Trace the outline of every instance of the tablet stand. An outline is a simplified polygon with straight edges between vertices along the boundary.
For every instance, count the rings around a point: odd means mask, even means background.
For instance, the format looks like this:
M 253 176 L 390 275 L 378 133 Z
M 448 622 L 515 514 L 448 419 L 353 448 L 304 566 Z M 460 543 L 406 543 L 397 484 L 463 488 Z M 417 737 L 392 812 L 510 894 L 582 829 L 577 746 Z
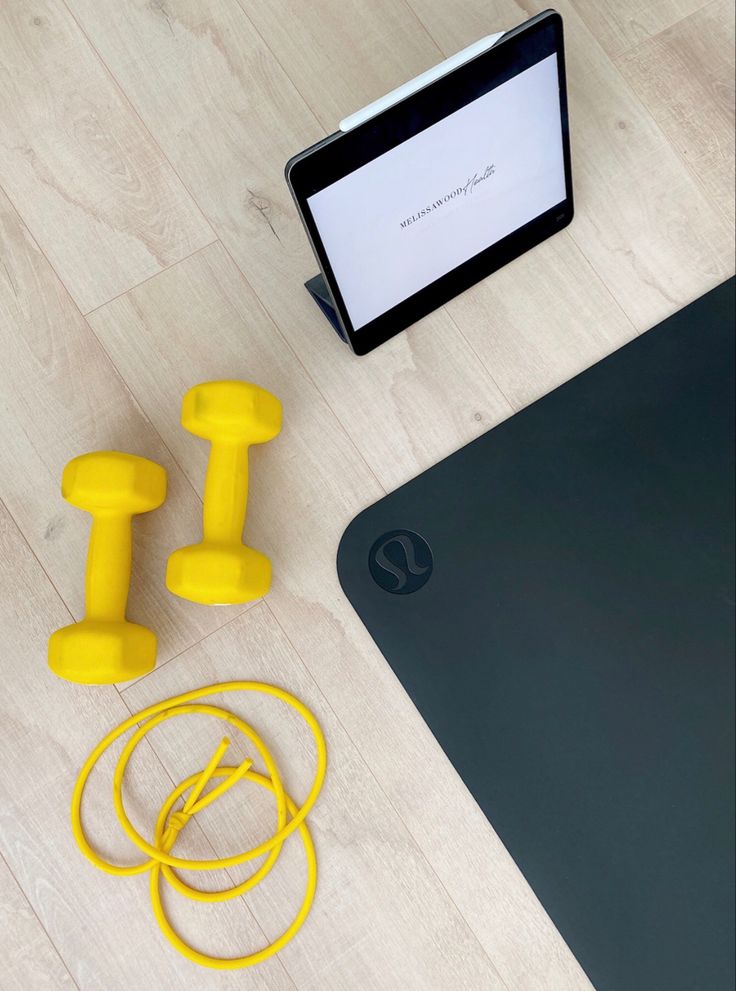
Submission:
M 304 283 L 305 287 L 317 304 L 341 340 L 347 343 L 347 339 L 338 319 L 336 311 L 331 295 L 327 286 L 321 273 Z
M 340 131 L 347 132 L 381 113 L 385 110 L 486 51 L 495 45 L 505 32 L 501 31 L 485 37 L 452 56 L 341 121 L 339 125 Z M 321 273 L 306 282 L 305 287 L 315 301 L 338 335 L 345 343 L 349 343 L 345 333 L 340 324 L 331 295 L 322 275 Z

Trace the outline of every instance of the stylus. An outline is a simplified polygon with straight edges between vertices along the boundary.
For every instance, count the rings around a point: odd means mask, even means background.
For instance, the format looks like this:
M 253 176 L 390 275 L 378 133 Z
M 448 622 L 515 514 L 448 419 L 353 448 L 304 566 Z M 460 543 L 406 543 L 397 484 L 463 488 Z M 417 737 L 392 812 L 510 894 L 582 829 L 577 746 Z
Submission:
M 408 97 L 492 47 L 506 32 L 502 31 L 483 38 L 393 90 L 389 93 L 343 119 L 339 125 L 339 131 L 346 132 L 377 115 L 396 103 Z

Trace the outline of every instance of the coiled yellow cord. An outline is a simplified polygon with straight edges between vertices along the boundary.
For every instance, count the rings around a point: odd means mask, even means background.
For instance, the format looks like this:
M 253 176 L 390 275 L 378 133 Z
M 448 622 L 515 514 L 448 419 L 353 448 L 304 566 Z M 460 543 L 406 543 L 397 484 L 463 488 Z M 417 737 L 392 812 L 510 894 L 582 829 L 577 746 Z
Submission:
M 289 942 L 304 923 L 314 898 L 317 872 L 314 848 L 305 820 L 320 792 L 326 772 L 326 747 L 323 734 L 313 714 L 296 698 L 280 688 L 260 682 L 234 681 L 200 688 L 155 704 L 130 717 L 107 735 L 94 749 L 83 766 L 76 783 L 71 804 L 72 829 L 77 843 L 84 854 L 96 867 L 115 875 L 133 875 L 150 871 L 150 894 L 155 917 L 163 933 L 177 950 L 195 963 L 218 969 L 236 969 L 253 965 L 269 958 Z M 219 958 L 202 953 L 185 942 L 172 927 L 163 909 L 160 890 L 161 875 L 181 894 L 198 901 L 211 902 L 223 901 L 241 894 L 257 885 L 270 871 L 277 859 L 284 841 L 297 829 L 302 840 L 307 862 L 307 879 L 304 899 L 293 921 L 277 939 L 263 949 L 235 958 Z M 246 758 L 238 767 L 220 766 L 220 762 L 230 741 L 224 737 L 206 767 L 177 785 L 165 800 L 157 819 L 152 843 L 147 842 L 136 830 L 126 815 L 122 795 L 123 777 L 132 752 L 147 733 L 165 719 L 188 713 L 206 714 L 223 720 L 233 726 L 251 741 L 264 761 L 269 777 L 262 775 L 251 769 L 252 761 Z M 251 781 L 274 792 L 276 807 L 277 829 L 272 837 L 251 849 L 232 856 L 207 860 L 191 860 L 174 856 L 171 851 L 179 833 L 196 813 L 220 797 L 239 780 Z M 276 765 L 267 747 L 255 730 L 233 713 L 216 706 L 192 703 L 204 696 L 231 691 L 258 691 L 279 699 L 297 711 L 311 729 L 316 745 L 317 765 L 312 788 L 299 809 L 285 791 Z M 88 841 L 82 824 L 81 807 L 84 790 L 93 767 L 105 750 L 122 735 L 141 723 L 122 751 L 113 776 L 113 796 L 116 813 L 126 835 L 150 859 L 133 866 L 114 865 L 101 858 Z M 224 890 L 206 891 L 190 887 L 176 874 L 174 869 L 205 870 L 232 867 L 263 855 L 269 854 L 262 866 L 244 882 Z M 208 782 L 216 777 L 224 779 L 206 794 L 202 794 Z M 190 790 L 180 810 L 171 809 Z

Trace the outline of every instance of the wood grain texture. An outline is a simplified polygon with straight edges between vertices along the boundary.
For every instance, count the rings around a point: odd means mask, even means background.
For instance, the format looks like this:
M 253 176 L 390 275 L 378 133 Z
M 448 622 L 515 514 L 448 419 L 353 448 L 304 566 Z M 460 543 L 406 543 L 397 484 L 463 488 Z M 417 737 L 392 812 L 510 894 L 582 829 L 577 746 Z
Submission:
M 319 896 L 304 930 L 279 956 L 299 988 L 420 991 L 433 987 L 456 991 L 505 988 L 493 967 L 439 883 L 411 836 L 381 789 L 375 770 L 361 757 L 267 606 L 260 604 L 169 665 L 153 673 L 125 691 L 125 699 L 133 712 L 181 690 L 182 685 L 196 686 L 245 678 L 286 686 L 314 712 L 324 730 L 329 751 L 328 771 L 323 791 L 308 821 L 318 856 Z M 314 748 L 304 723 L 280 702 L 251 693 L 216 695 L 213 702 L 234 710 L 261 733 L 284 775 L 287 792 L 301 799 L 307 794 L 314 774 Z M 305 872 L 299 840 L 293 839 L 284 850 L 284 863 L 246 898 L 269 938 L 275 938 L 284 928 L 302 895 Z M 218 808 L 213 804 L 208 820 L 217 825 L 218 856 L 266 838 L 272 832 L 274 816 L 270 795 L 252 796 L 253 786 L 247 785 Z M 203 717 L 196 719 L 182 747 L 182 727 L 171 722 L 157 735 L 156 750 L 174 781 L 204 765 L 222 736 L 221 726 Z M 253 755 L 253 747 L 234 734 L 231 764 Z
M 334 564 L 339 539 L 350 519 L 382 490 L 307 379 L 294 366 L 291 353 L 251 296 L 242 275 L 223 249 L 214 245 L 96 312 L 90 321 L 135 394 L 145 398 L 147 414 L 193 482 L 202 476 L 206 455 L 202 444 L 179 429 L 174 410 L 193 361 L 202 380 L 227 373 L 255 380 L 274 390 L 284 403 L 285 423 L 281 437 L 254 453 L 247 540 L 268 553 L 274 564 L 274 582 L 268 605 L 386 794 L 509 987 L 532 990 L 552 986 L 588 988 L 587 982 L 500 842 L 441 751 L 340 590 Z M 187 356 L 177 372 L 151 381 L 156 369 L 175 367 L 170 354 Z M 146 343 L 146 350 L 131 349 L 126 342 L 133 338 Z
M 699 180 L 713 206 L 721 210 L 733 235 L 735 201 L 734 179 L 734 6 L 729 0 L 715 0 L 655 37 L 643 42 L 614 61 L 694 176 Z
M 340 345 L 301 285 L 317 268 L 281 173 L 287 158 L 332 130 L 343 116 L 490 31 L 512 26 L 547 6 L 540 0 L 375 0 L 269 0 L 6 0 L 0 6 L 0 180 L 0 324 L 0 393 L 4 418 L 0 461 L 0 619 L 6 648 L 5 691 L 0 701 L 0 870 L 2 986 L 103 989 L 247 988 L 256 991 L 591 991 L 591 985 L 342 594 L 333 565 L 342 530 L 360 509 L 704 292 L 732 272 L 732 16 L 725 1 L 559 0 L 566 28 L 576 200 L 574 225 L 362 360 Z M 331 763 L 324 795 L 313 816 L 322 880 L 305 932 L 279 958 L 246 973 L 195 971 L 158 936 L 142 878 L 110 878 L 83 861 L 68 829 L 68 801 L 78 768 L 92 745 L 130 710 L 210 681 L 251 676 L 282 684 L 311 703 L 326 727 Z M 81 614 L 87 520 L 59 499 L 60 470 L 75 453 L 108 446 L 134 451 L 164 464 L 170 476 L 166 506 L 137 520 L 130 616 L 155 628 L 161 641 L 159 669 L 124 690 L 72 686 L 49 676 L 45 656 L 49 632 Z M 246 611 L 198 607 L 167 594 L 162 581 L 167 554 L 198 537 L 207 446 L 179 426 L 181 394 L 196 381 L 238 376 L 268 387 L 285 402 L 285 430 L 270 444 L 254 449 L 246 540 L 272 558 L 275 584 L 267 600 Z M 305 875 L 297 844 L 292 844 L 267 887 L 218 908 L 170 899 L 175 922 L 203 948 L 230 956 L 261 944 L 282 926 Z M 173 782 L 211 755 L 212 727 L 194 719 L 162 728 L 134 759 L 126 794 L 134 819 L 146 826 Z M 272 814 L 267 799 L 249 791 L 232 795 L 190 824 L 181 839 L 183 853 L 207 857 L 263 835 Z M 308 777 L 311 753 L 295 723 L 263 702 L 245 700 L 236 706 L 264 729 L 298 798 Z M 130 859 L 109 806 L 109 782 L 95 775 L 84 815 L 103 850 Z
M 713 207 L 650 115 L 605 54 L 598 42 L 567 0 L 555 4 L 564 18 L 576 213 L 569 234 L 636 329 L 644 331 L 728 276 L 733 271 L 732 236 L 721 212 Z M 445 53 L 451 53 L 478 37 L 481 23 L 510 24 L 547 8 L 544 0 L 527 0 L 522 7 L 510 0 L 497 0 L 489 6 L 485 0 L 470 0 L 453 9 L 434 0 L 411 0 L 411 5 Z
M 393 488 L 510 414 L 508 404 L 444 310 L 359 362 L 336 344 L 324 318 L 301 285 L 316 272 L 314 260 L 283 178 L 283 167 L 290 156 L 323 135 L 323 129 L 235 0 L 189 0 L 165 6 L 167 21 L 148 4 L 121 4 L 107 0 L 73 0 L 73 7 L 163 149 L 175 165 L 273 319 L 382 484 Z M 329 17 L 320 27 L 322 43 L 300 62 L 309 66 L 310 100 L 328 91 L 331 84 L 324 79 L 323 52 L 346 47 L 338 37 L 331 38 Z M 364 72 L 354 60 L 345 59 L 341 71 L 352 75 L 354 100 L 378 95 L 363 85 Z M 372 56 L 380 67 L 384 46 L 378 43 Z M 425 42 L 428 61 L 437 53 L 429 38 Z M 389 44 L 389 25 L 374 25 Z
M 347 4 L 338 0 L 320 0 L 319 7 L 287 0 L 237 0 L 328 134 L 336 128 L 339 120 L 435 64 L 442 57 L 438 46 L 433 42 L 408 5 L 387 0 L 374 0 L 369 4 Z
M 636 329 L 617 304 L 567 232 L 563 231 L 554 238 L 501 270 L 492 279 L 480 283 L 448 304 L 447 309 L 475 351 L 492 371 L 495 380 L 515 410 L 522 408 L 624 344 L 636 335 Z
M 0 623 L 7 645 L 17 645 L 11 663 L 5 664 L 0 711 L 0 851 L 81 991 L 157 988 L 163 991 L 175 991 L 191 981 L 192 965 L 168 949 L 153 920 L 145 877 L 118 878 L 103 874 L 85 860 L 75 845 L 69 824 L 70 796 L 82 760 L 103 735 L 129 715 L 116 688 L 78 686 L 47 676 L 45 655 L 48 635 L 69 618 L 67 611 L 4 509 L 0 504 L 0 586 L 13 582 L 14 597 L 0 599 Z M 242 898 L 226 905 L 201 906 L 175 899 L 173 924 L 206 933 L 212 950 L 233 956 L 243 944 L 258 945 L 264 938 Z M 119 863 L 138 863 L 137 853 L 120 833 L 112 809 L 109 779 L 114 763 L 107 757 L 102 765 L 108 777 L 94 773 L 83 809 L 84 821 L 103 852 Z M 173 785 L 151 748 L 142 747 L 133 765 L 125 793 L 133 821 L 150 830 L 153 817 Z M 270 960 L 249 977 L 249 987 L 259 991 L 293 991 L 293 985 L 279 960 Z M 232 989 L 232 975 L 201 970 L 197 975 L 197 988 Z M 191 856 L 211 857 L 211 847 L 195 823 L 187 838 Z M 26 989 L 40 986 L 32 982 L 35 960 L 23 968 Z M 202 874 L 202 885 L 216 886 L 219 879 Z M 21 968 L 20 947 L 16 946 L 16 968 Z
M 18 885 L 4 860 L 0 858 L 0 952 L 2 956 L 2 987 L 7 991 L 27 991 L 31 987 L 40 991 L 57 991 L 61 989 L 74 989 L 76 985 L 25 896 Z
M 574 5 L 609 56 L 615 56 L 664 30 L 704 5 L 702 0 L 615 0 L 573 0 Z
M 173 549 L 197 539 L 201 529 L 201 501 L 134 400 L 111 362 L 7 200 L 0 194 L 0 344 L 6 359 L 0 362 L 0 382 L 4 419 L 4 439 L 0 447 L 0 495 L 76 620 L 84 615 L 84 571 L 90 517 L 65 503 L 59 494 L 63 467 L 73 456 L 94 449 L 123 449 L 160 462 L 168 471 L 168 496 L 163 508 L 134 520 L 134 565 L 128 616 L 155 629 L 159 637 L 159 662 L 168 659 L 236 614 L 241 607 L 231 607 L 220 613 L 187 603 L 167 593 L 163 582 L 166 560 Z M 127 343 L 135 349 L 133 337 Z
M 82 311 L 90 310 L 214 239 L 210 228 L 100 62 L 63 3 L 46 0 L 4 0 L 0 7 L 0 181 Z

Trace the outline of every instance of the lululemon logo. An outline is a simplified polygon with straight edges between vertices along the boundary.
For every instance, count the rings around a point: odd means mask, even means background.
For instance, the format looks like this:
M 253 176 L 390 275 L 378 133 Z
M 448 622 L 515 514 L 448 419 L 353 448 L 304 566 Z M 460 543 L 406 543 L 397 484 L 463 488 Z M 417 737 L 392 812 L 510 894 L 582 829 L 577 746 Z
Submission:
M 425 539 L 415 532 L 407 530 L 395 530 L 384 534 L 373 544 L 369 556 L 369 568 L 374 581 L 385 591 L 396 594 L 409 594 L 415 592 L 425 585 L 433 571 L 433 559 L 431 550 Z

